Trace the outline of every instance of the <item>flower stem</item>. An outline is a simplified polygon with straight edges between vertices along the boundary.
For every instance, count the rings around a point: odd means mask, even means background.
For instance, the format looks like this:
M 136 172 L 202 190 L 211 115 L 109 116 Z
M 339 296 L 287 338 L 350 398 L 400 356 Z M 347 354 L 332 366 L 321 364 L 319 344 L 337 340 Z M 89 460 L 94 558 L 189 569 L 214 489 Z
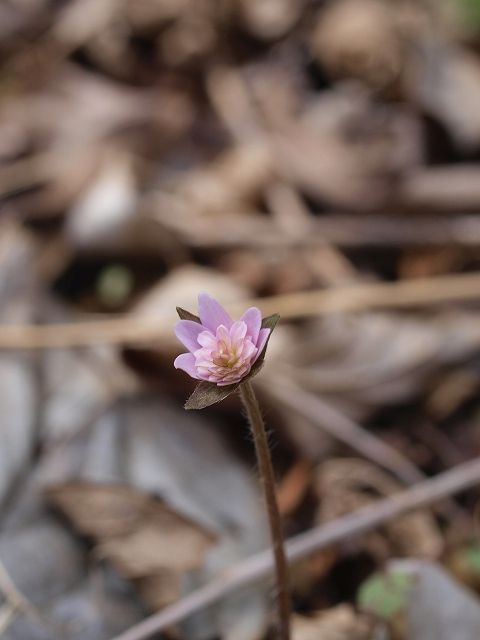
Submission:
M 260 478 L 263 488 L 269 523 L 276 572 L 278 619 L 278 640 L 290 640 L 290 598 L 289 589 L 288 566 L 285 553 L 281 520 L 275 492 L 275 481 L 264 421 L 252 385 L 248 380 L 240 384 L 240 394 L 247 413 L 254 440 Z

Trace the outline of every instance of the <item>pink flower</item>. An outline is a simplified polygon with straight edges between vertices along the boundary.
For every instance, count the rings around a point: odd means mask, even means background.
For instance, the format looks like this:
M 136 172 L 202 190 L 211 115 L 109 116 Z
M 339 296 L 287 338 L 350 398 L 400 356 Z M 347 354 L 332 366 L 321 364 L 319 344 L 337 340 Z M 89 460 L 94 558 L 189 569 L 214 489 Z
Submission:
M 239 383 L 250 371 L 253 365 L 262 353 L 267 342 L 271 329 L 262 327 L 262 317 L 259 309 L 255 307 L 248 308 L 238 321 L 234 321 L 220 304 L 207 294 L 203 293 L 198 296 L 199 318 L 191 316 L 195 320 L 183 319 L 178 321 L 175 327 L 175 334 L 190 352 L 179 355 L 175 360 L 174 366 L 185 371 L 193 378 L 213 383 L 220 387 Z

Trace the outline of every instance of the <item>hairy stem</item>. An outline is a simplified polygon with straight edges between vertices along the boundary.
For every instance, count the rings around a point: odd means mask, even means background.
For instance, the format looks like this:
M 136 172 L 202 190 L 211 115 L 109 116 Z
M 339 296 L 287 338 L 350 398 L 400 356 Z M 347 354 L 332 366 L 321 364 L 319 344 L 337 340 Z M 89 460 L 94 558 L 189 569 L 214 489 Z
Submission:
M 270 529 L 275 566 L 277 589 L 278 625 L 278 640 L 290 640 L 290 602 L 288 568 L 284 547 L 282 525 L 275 492 L 275 481 L 265 427 L 259 405 L 252 386 L 248 380 L 240 385 L 240 394 L 247 413 L 254 440 L 260 478 L 264 493 Z

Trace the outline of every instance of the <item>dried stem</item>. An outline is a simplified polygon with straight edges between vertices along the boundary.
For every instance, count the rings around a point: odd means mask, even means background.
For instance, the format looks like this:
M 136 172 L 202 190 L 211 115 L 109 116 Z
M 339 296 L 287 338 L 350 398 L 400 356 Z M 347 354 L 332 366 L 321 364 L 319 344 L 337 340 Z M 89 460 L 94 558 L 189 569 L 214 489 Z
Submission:
M 259 306 L 264 317 L 277 312 L 285 319 L 315 317 L 336 313 L 343 313 L 376 309 L 396 309 L 410 307 L 423 307 L 460 301 L 478 300 L 480 296 L 480 271 L 453 275 L 404 280 L 393 282 L 355 284 L 334 289 L 298 292 L 264 298 L 260 300 L 242 301 L 241 305 L 232 305 L 228 308 L 234 315 L 243 313 L 246 306 Z M 93 344 L 150 344 L 156 339 L 167 345 L 172 333 L 173 317 L 148 317 L 121 316 L 100 320 L 92 320 L 64 324 L 36 325 L 0 325 L 0 350 L 60 348 Z
M 264 422 L 251 382 L 247 381 L 240 386 L 240 394 L 247 413 L 254 440 L 260 478 L 263 488 L 269 522 L 275 566 L 277 589 L 278 621 L 278 640 L 290 640 L 290 597 L 289 590 L 288 565 L 285 553 L 281 520 L 275 490 L 275 481 Z
M 64 638 L 65 634 L 59 625 L 51 623 L 47 617 L 41 612 L 19 591 L 5 567 L 0 560 L 0 591 L 6 599 L 7 604 L 1 609 L 0 616 L 0 635 L 3 635 L 1 628 L 6 629 L 16 613 L 19 612 L 27 616 L 32 620 L 39 624 L 57 638 Z
M 269 375 L 265 374 L 261 382 L 262 388 L 277 402 L 306 419 L 334 438 L 346 444 L 369 460 L 393 474 L 403 483 L 409 485 L 417 483 L 423 479 L 424 475 L 408 458 L 391 446 L 367 430 L 322 398 L 300 387 L 284 377 Z

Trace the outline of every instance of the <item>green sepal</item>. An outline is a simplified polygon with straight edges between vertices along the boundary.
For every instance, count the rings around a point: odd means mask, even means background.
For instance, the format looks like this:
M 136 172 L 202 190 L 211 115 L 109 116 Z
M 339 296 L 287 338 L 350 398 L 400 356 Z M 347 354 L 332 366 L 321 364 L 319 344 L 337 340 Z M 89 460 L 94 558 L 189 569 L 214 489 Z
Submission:
M 259 373 L 263 366 L 267 348 L 270 339 L 274 329 L 280 318 L 279 314 L 274 314 L 263 319 L 261 327 L 271 329 L 263 349 L 260 355 L 253 365 L 250 371 L 246 377 L 241 381 L 247 380 L 255 376 Z
M 195 389 L 183 407 L 187 410 L 197 410 L 205 408 L 221 401 L 236 391 L 240 383 L 224 386 L 219 386 L 212 382 L 202 381 L 197 384 Z
M 188 320 L 196 322 L 200 324 L 201 324 L 201 321 L 199 317 L 186 310 L 182 308 L 177 306 L 176 309 L 178 316 L 183 320 Z

